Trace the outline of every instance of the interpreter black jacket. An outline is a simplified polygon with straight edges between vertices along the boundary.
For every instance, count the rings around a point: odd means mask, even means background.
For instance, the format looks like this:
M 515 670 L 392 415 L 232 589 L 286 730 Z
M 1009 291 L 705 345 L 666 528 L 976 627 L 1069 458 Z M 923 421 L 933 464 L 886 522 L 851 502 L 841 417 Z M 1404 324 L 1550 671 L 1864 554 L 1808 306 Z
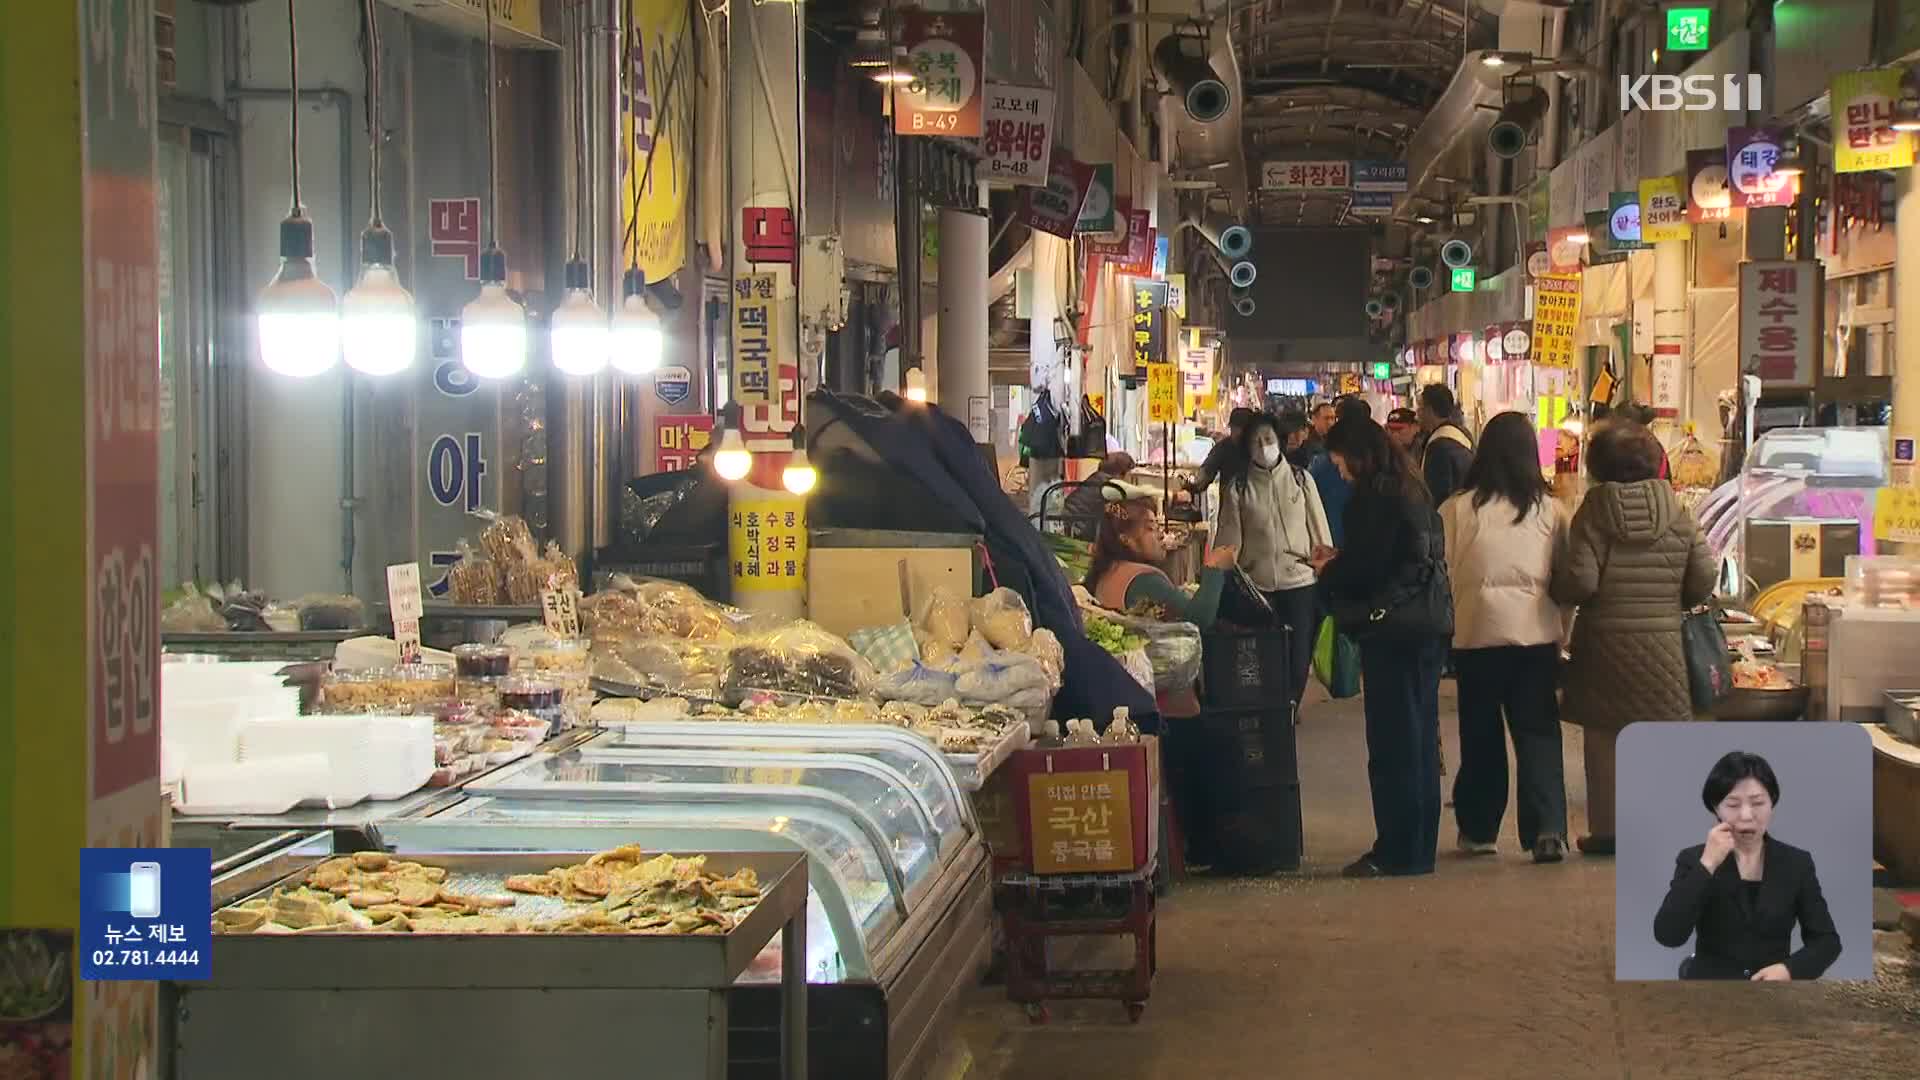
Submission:
M 1818 979 L 1841 954 L 1842 943 L 1823 896 L 1811 853 L 1768 836 L 1764 842 L 1764 863 L 1757 901 L 1739 875 L 1736 858 L 1730 854 L 1710 876 L 1701 862 L 1704 845 L 1692 846 L 1678 853 L 1673 881 L 1654 921 L 1654 937 L 1665 947 L 1678 948 L 1694 935 L 1696 951 L 1683 977 L 1697 979 L 1743 979 L 1774 963 L 1784 963 L 1794 980 Z M 1797 921 L 1804 947 L 1791 952 L 1791 933 Z

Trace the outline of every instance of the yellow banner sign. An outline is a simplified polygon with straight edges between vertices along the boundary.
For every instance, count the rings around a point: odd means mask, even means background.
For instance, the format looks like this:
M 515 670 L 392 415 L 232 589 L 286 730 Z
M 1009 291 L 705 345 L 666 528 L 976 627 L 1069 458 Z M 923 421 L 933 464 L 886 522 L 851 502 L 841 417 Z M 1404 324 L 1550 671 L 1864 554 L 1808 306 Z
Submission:
M 1162 362 L 1153 362 L 1146 365 L 1148 390 L 1149 422 L 1155 424 L 1170 424 L 1178 421 L 1180 414 L 1179 372 L 1175 364 Z
M 1640 180 L 1639 195 L 1641 207 L 1641 238 L 1644 243 L 1652 244 L 1665 240 L 1688 240 L 1691 236 L 1691 225 L 1687 218 L 1687 206 L 1680 179 L 1674 176 Z
M 1568 369 L 1573 368 L 1581 299 L 1581 274 L 1544 274 L 1535 279 L 1535 306 L 1532 340 L 1534 364 L 1543 367 Z
M 1034 872 L 1041 874 L 1118 872 L 1133 868 L 1130 774 L 1123 769 L 1104 771 L 1038 773 L 1028 776 L 1030 852 Z
M 1892 128 L 1894 108 L 1902 96 L 1902 71 L 1898 68 L 1835 74 L 1830 87 L 1830 98 L 1836 173 L 1845 173 L 1911 167 L 1915 160 L 1914 134 Z
M 631 88 L 623 105 L 623 170 L 619 178 L 625 265 L 638 267 L 649 283 L 657 283 L 679 270 L 685 262 L 687 209 L 692 159 L 694 40 L 689 21 L 690 6 L 678 0 L 626 0 L 630 64 L 627 83 Z M 601 286 L 617 297 L 617 282 Z
M 734 280 L 732 362 L 732 398 L 742 406 L 765 405 L 773 401 L 780 367 L 779 338 L 775 316 L 775 301 L 778 275 L 772 272 L 738 274 Z
M 729 552 L 733 587 L 736 592 L 791 592 L 804 590 L 809 546 L 805 497 L 770 491 L 744 494 L 736 490 L 729 511 Z
M 1908 543 L 1920 543 L 1920 488 L 1887 486 L 1877 490 L 1874 509 L 1874 539 L 1881 541 Z

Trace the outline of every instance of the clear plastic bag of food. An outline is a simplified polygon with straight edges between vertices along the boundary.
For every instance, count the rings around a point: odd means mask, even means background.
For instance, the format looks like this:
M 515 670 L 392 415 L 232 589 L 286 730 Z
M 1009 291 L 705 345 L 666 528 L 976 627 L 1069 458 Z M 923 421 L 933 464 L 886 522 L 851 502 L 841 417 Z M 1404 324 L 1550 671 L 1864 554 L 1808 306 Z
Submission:
M 1021 595 L 1008 588 L 1001 587 L 971 603 L 971 624 L 973 631 L 983 636 L 994 649 L 1023 652 L 1033 632 L 1033 620 Z
M 729 650 L 721 697 L 733 704 L 744 700 L 757 691 L 820 697 L 847 698 L 864 696 L 870 692 L 876 677 L 873 667 L 843 639 L 803 619 L 735 645 Z
M 1090 636 L 1110 635 L 1116 627 L 1120 632 L 1119 642 L 1125 647 L 1115 650 L 1105 641 L 1098 641 L 1120 658 L 1135 648 L 1144 648 L 1153 670 L 1153 688 L 1159 691 L 1191 689 L 1200 676 L 1202 642 L 1200 629 L 1191 623 L 1155 620 L 1101 609 L 1086 612 Z M 1104 627 L 1095 625 L 1101 622 L 1108 624 Z
M 366 612 L 364 603 L 357 597 L 341 594 L 316 594 L 302 596 L 292 605 L 298 614 L 299 629 L 307 631 L 335 631 L 363 629 L 366 625 Z
M 1057 693 L 1063 684 L 1065 661 L 1064 648 L 1056 635 L 1048 628 L 1039 628 L 1033 632 L 1023 652 L 1037 661 L 1048 674 L 1053 690 Z
M 202 592 L 191 582 L 182 587 L 181 595 L 167 603 L 160 616 L 160 625 L 163 633 L 216 633 L 228 630 L 227 621 L 214 600 Z
M 455 544 L 459 559 L 448 571 L 448 596 L 453 603 L 463 605 L 490 605 L 498 603 L 502 592 L 502 586 L 499 565 L 492 559 L 479 553 L 463 537 Z
M 603 587 L 581 601 L 583 628 L 595 639 L 610 636 L 649 637 L 660 636 L 727 644 L 757 627 L 763 620 L 710 600 L 691 587 L 681 582 L 616 575 Z
M 875 691 L 884 701 L 903 702 L 929 707 L 937 706 L 957 696 L 956 677 L 953 673 L 937 670 L 916 662 L 905 669 L 881 676 L 875 685 Z
M 1027 655 L 1007 652 L 994 652 L 980 662 L 962 667 L 957 674 L 955 689 L 962 703 L 982 705 L 995 704 L 1024 709 L 1047 704 L 1053 694 L 1049 677 L 1038 661 Z
M 487 522 L 478 539 L 483 553 L 506 572 L 517 566 L 523 566 L 538 559 L 538 551 L 527 522 L 517 515 L 499 515 L 489 511 L 478 511 L 473 515 Z
M 971 625 L 971 617 L 967 601 L 957 595 L 949 588 L 942 586 L 933 588 L 916 624 L 926 632 L 931 643 L 956 651 L 962 648 L 967 641 Z

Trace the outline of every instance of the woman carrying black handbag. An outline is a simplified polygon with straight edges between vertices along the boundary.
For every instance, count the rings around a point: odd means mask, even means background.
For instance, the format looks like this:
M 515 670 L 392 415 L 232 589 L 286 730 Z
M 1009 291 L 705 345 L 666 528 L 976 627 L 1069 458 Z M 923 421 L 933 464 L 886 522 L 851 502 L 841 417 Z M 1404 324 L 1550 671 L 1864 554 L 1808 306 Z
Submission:
M 1452 631 L 1452 598 L 1446 570 L 1443 525 L 1412 462 L 1371 418 L 1353 417 L 1336 422 L 1325 439 L 1329 457 L 1354 490 L 1345 512 L 1342 550 L 1313 560 L 1328 590 L 1336 627 L 1357 641 L 1361 652 L 1369 778 L 1377 835 L 1373 848 L 1342 871 L 1349 878 L 1428 874 L 1434 870 L 1441 810 L 1439 759 L 1439 686 Z

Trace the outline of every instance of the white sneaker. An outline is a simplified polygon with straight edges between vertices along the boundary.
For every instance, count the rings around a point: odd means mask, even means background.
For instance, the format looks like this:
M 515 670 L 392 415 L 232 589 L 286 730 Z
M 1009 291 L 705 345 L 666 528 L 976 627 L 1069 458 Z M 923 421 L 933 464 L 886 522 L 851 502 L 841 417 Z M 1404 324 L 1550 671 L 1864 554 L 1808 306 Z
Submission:
M 1496 843 L 1489 841 L 1475 841 L 1462 836 L 1458 838 L 1457 847 L 1461 853 L 1472 856 L 1492 855 L 1497 853 Z

